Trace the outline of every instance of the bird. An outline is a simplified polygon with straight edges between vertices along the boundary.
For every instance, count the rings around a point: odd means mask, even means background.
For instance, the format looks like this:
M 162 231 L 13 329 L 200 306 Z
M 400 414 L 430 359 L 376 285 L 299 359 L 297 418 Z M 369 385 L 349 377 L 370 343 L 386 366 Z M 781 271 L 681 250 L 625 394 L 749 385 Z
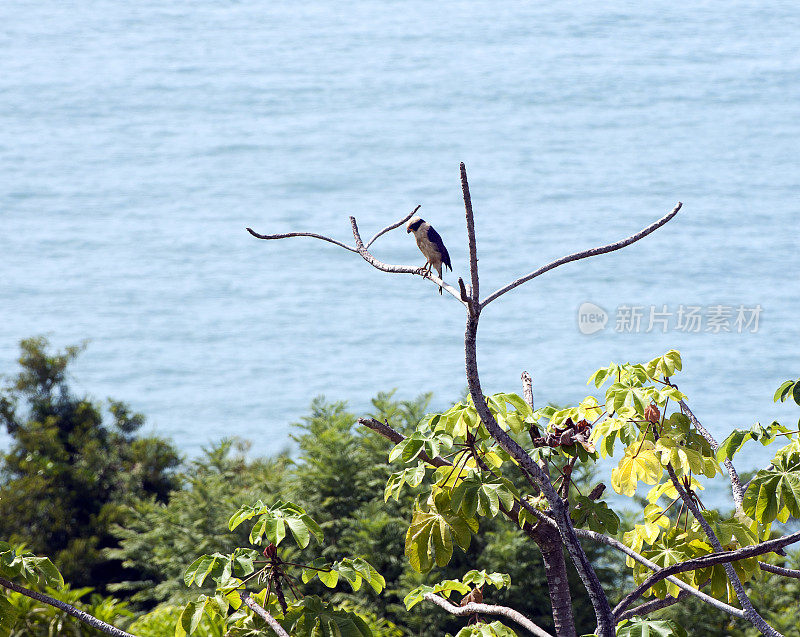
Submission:
M 422 253 L 426 258 L 426 266 L 428 274 L 433 267 L 437 272 L 440 279 L 442 278 L 442 267 L 443 265 L 452 271 L 451 263 L 449 254 L 439 234 L 433 227 L 418 216 L 414 215 L 407 223 L 407 233 L 413 233 L 419 248 Z M 442 288 L 440 285 L 438 293 L 442 294 Z

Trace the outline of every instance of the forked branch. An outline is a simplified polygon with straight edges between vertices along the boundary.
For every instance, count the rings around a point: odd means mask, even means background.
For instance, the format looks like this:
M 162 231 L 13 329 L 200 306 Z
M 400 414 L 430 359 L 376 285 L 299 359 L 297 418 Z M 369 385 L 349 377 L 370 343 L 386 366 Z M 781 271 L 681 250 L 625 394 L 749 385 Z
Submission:
M 681 202 L 667 215 L 636 234 L 617 242 L 565 256 L 499 289 L 481 303 L 480 298 L 477 247 L 471 198 L 464 163 L 459 166 L 465 207 L 468 241 L 471 286 L 469 290 L 459 278 L 459 290 L 446 284 L 440 278 L 420 268 L 382 263 L 371 254 L 367 248 L 383 233 L 401 225 L 403 221 L 393 224 L 377 234 L 365 245 L 360 235 L 356 219 L 350 216 L 355 245 L 355 250 L 329 238 L 308 233 L 284 235 L 274 235 L 267 237 L 249 231 L 260 238 L 282 238 L 286 236 L 315 236 L 356 252 L 372 266 L 384 272 L 415 274 L 429 279 L 446 290 L 467 309 L 467 322 L 464 340 L 466 374 L 470 392 L 480 418 L 490 434 L 514 459 L 547 499 L 552 517 L 544 516 L 549 524 L 557 527 L 561 539 L 572 559 L 587 590 L 598 620 L 597 633 L 602 637 L 611 637 L 615 634 L 614 619 L 607 597 L 591 564 L 582 547 L 566 506 L 554 489 L 546 468 L 540 467 L 523 448 L 500 427 L 488 408 L 482 390 L 478 371 L 476 337 L 481 310 L 492 301 L 518 286 L 548 271 L 567 263 L 621 249 L 647 236 L 671 220 L 681 208 Z M 384 435 L 388 434 L 381 423 L 374 421 L 366 424 Z M 436 462 L 429 458 L 428 462 Z
M 421 267 L 387 264 L 382 262 L 373 256 L 366 248 L 361 238 L 355 217 L 350 216 L 351 225 L 356 244 L 356 251 L 361 255 L 364 260 L 377 269 L 389 273 L 404 273 L 415 274 L 431 280 L 437 285 L 441 287 L 457 299 L 464 305 L 468 307 L 467 303 L 462 301 L 460 292 L 453 287 L 443 281 L 442 279 Z
M 415 209 L 410 213 L 406 216 L 397 222 L 388 226 L 377 233 L 367 242 L 366 246 L 367 250 L 379 237 L 388 232 L 399 227 L 405 223 L 420 209 L 421 205 L 417 205 Z
M 365 245 L 361 237 L 355 217 L 350 217 L 351 227 L 355 241 L 355 246 L 351 246 L 330 237 L 316 233 L 308 232 L 295 232 L 275 234 L 259 234 L 249 227 L 245 229 L 254 237 L 264 240 L 274 240 L 297 237 L 310 237 L 331 243 L 349 251 L 359 254 L 367 263 L 384 272 L 414 274 L 430 280 L 460 301 L 466 308 L 470 308 L 470 301 L 463 298 L 461 292 L 431 272 L 426 271 L 424 267 L 387 264 L 377 259 L 369 251 L 369 247 L 379 238 L 386 233 L 401 226 L 406 222 L 422 207 L 418 205 L 413 211 L 398 221 L 377 232 Z
M 662 569 L 648 577 L 644 582 L 625 597 L 614 610 L 615 616 L 619 617 L 628 606 L 648 589 L 660 581 L 678 573 L 702 569 L 719 564 L 727 565 L 733 562 L 772 552 L 784 547 L 800 541 L 800 531 L 796 533 L 731 551 L 722 551 L 683 561 Z

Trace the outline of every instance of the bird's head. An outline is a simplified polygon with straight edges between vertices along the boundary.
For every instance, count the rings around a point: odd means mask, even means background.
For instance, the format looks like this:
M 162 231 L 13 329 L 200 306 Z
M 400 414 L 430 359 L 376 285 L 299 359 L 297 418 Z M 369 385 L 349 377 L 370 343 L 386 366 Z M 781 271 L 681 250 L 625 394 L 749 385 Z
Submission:
M 425 221 L 419 217 L 415 215 L 408 221 L 407 226 L 407 233 L 416 232 Z

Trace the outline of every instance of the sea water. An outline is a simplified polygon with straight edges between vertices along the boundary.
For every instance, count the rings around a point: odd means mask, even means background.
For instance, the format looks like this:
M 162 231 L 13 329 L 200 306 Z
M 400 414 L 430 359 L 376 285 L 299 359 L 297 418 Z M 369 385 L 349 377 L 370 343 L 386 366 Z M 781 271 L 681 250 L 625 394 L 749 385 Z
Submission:
M 78 393 L 123 399 L 148 416 L 147 432 L 171 437 L 189 457 L 223 435 L 250 439 L 255 454 L 290 448 L 290 423 L 305 415 L 311 397 L 347 400 L 354 413 L 365 414 L 375 393 L 394 388 L 402 399 L 433 391 L 433 408 L 444 408 L 464 392 L 463 308 L 420 277 L 380 273 L 351 252 L 311 239 L 256 241 L 244 227 L 264 233 L 314 231 L 353 243 L 348 216 L 355 215 L 365 238 L 421 205 L 420 214 L 437 228 L 449 249 L 454 271 L 446 280 L 468 279 L 465 224 L 458 165 L 466 162 L 475 212 L 482 296 L 561 255 L 624 238 L 684 203 L 676 220 L 628 249 L 561 267 L 503 296 L 484 310 L 479 335 L 479 365 L 485 392 L 520 391 L 520 372 L 533 374 L 537 404 L 577 402 L 594 388 L 584 385 L 591 371 L 611 361 L 644 361 L 675 347 L 683 353 L 684 371 L 674 378 L 705 425 L 721 440 L 731 428 L 798 418 L 798 408 L 771 403 L 778 383 L 798 374 L 798 143 L 800 139 L 800 8 L 796 2 L 508 3 L 447 2 L 113 1 L 2 0 L 0 18 L 0 373 L 15 374 L 19 339 L 43 333 L 58 347 L 90 339 L 69 380 Z M 382 261 L 422 266 L 424 259 L 402 227 L 378 240 L 371 250 Z M 770 453 L 757 445 L 740 455 L 739 466 L 749 470 L 768 462 Z M 735 322 L 741 311 L 758 323 Z

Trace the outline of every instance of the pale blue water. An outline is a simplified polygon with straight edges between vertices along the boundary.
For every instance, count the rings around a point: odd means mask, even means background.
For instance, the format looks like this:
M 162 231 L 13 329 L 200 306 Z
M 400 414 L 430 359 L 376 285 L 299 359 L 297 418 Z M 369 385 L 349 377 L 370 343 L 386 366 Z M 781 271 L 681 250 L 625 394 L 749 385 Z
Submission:
M 456 276 L 465 274 L 465 236 L 457 162 L 467 163 L 476 213 L 484 293 L 566 252 L 627 236 L 684 201 L 681 215 L 653 236 L 622 252 L 562 268 L 504 297 L 484 312 L 479 361 L 486 391 L 517 390 L 522 369 L 534 373 L 538 402 L 579 400 L 591 371 L 613 359 L 647 359 L 674 346 L 683 352 L 686 370 L 677 380 L 714 433 L 777 417 L 790 424 L 798 410 L 771 404 L 772 391 L 783 379 L 798 375 L 798 170 L 800 125 L 800 6 L 795 2 L 514 3 L 346 2 L 108 1 L 2 0 L 0 15 L 0 371 L 14 373 L 19 339 L 46 333 L 57 346 L 93 339 L 74 371 L 75 385 L 98 398 L 119 397 L 148 415 L 151 430 L 173 438 L 190 455 L 224 434 L 252 439 L 256 453 L 288 445 L 288 423 L 303 415 L 312 396 L 347 399 L 360 412 L 376 392 L 396 387 L 402 398 L 433 390 L 440 408 L 464 388 L 461 307 L 418 278 L 378 273 L 352 254 L 310 239 L 263 243 L 244 233 L 245 225 L 262 232 L 313 230 L 349 240 L 348 215 L 355 213 L 367 237 L 419 204 L 450 248 Z M 756 334 L 614 333 L 614 312 L 620 304 L 682 304 L 764 307 Z M 387 261 L 423 264 L 412 239 L 400 230 L 379 240 L 373 252 Z M 612 314 L 607 330 L 590 337 L 577 331 L 576 307 L 591 300 Z M 739 463 L 750 468 L 767 457 L 755 452 Z

